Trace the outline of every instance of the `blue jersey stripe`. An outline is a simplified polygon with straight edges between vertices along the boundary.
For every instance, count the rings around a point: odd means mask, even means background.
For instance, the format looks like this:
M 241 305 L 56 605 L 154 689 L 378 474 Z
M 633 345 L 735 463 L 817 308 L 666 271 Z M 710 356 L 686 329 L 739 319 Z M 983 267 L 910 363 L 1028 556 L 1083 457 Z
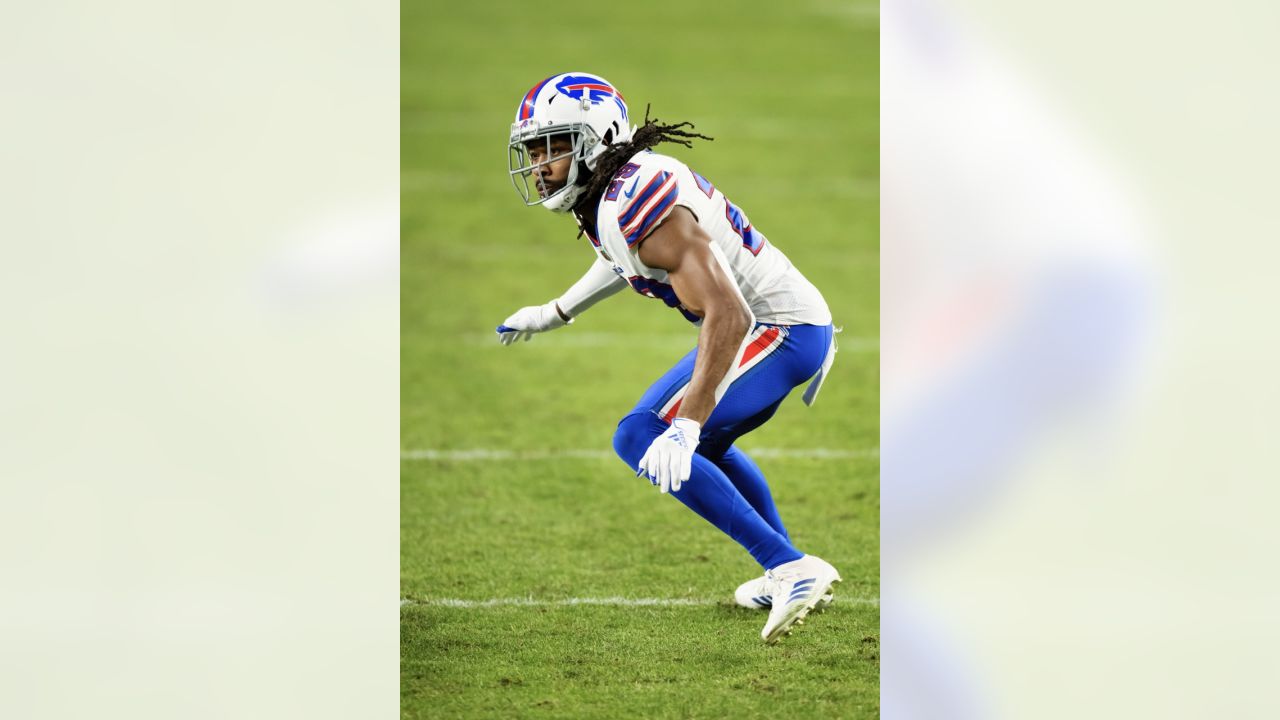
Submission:
M 626 240 L 629 247 L 633 246 L 648 234 L 674 203 L 678 196 L 677 187 L 673 184 L 668 192 L 650 209 L 641 222 L 636 225 L 634 230 L 626 234 Z
M 626 209 L 619 215 L 619 226 L 624 228 L 632 223 L 640 209 L 644 206 L 653 195 L 671 176 L 670 172 L 662 171 L 655 176 L 640 192 L 637 196 L 631 199 Z

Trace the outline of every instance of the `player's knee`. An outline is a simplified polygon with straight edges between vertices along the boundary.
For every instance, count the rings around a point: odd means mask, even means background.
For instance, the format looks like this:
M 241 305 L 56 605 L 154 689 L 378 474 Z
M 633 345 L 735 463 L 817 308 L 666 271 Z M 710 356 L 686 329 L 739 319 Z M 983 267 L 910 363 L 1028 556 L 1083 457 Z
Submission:
M 635 467 L 650 445 L 654 437 L 661 433 L 661 429 L 655 429 L 655 419 L 651 413 L 640 412 L 631 414 L 623 418 L 619 423 L 613 437 L 613 446 L 619 457 L 631 467 Z
M 701 438 L 696 453 L 715 463 L 720 462 L 732 444 L 732 439 L 717 437 L 719 436 L 712 435 Z

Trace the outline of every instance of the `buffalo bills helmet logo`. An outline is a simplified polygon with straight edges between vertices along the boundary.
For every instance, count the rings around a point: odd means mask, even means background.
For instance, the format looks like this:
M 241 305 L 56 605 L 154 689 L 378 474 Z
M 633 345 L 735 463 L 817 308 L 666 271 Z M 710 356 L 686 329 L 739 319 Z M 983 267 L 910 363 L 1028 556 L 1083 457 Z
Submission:
M 558 92 L 576 100 L 586 98 L 592 105 L 597 105 L 611 98 L 618 106 L 625 120 L 627 116 L 627 110 L 624 99 L 618 91 L 600 78 L 587 75 L 568 75 L 561 79 L 555 87 Z

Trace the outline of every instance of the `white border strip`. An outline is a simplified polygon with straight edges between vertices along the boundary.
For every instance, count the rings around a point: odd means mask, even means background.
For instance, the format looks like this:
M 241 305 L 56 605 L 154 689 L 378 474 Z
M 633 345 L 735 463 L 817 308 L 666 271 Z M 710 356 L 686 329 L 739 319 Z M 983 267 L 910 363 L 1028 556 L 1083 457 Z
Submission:
M 453 450 L 433 449 L 402 449 L 400 459 L 406 461 L 453 461 L 457 462 L 482 461 L 544 460 L 573 459 L 616 459 L 616 453 L 603 449 L 517 450 L 506 450 L 487 448 Z M 879 448 L 857 449 L 806 448 L 742 448 L 751 457 L 767 459 L 788 458 L 826 460 L 859 459 L 879 459 Z
M 428 606 L 471 609 L 505 606 L 540 607 L 558 607 L 586 605 L 632 607 L 655 606 L 665 607 L 674 606 L 711 606 L 722 604 L 721 600 L 709 599 L 604 597 L 602 598 L 565 598 L 552 600 L 529 598 L 496 598 L 484 600 L 471 600 L 442 598 L 428 599 L 401 599 L 400 606 Z M 836 594 L 835 604 L 880 605 L 880 598 L 849 598 Z

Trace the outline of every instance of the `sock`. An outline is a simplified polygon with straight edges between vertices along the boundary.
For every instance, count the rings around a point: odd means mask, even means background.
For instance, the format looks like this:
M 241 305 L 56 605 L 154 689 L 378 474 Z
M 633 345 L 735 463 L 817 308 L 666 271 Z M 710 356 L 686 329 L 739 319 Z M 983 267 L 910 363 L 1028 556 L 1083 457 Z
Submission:
M 788 538 L 771 527 L 743 496 L 720 468 L 706 458 L 695 454 L 693 459 L 691 476 L 674 495 L 681 502 L 742 545 L 764 569 L 769 569 L 800 558 L 804 555 L 792 546 Z
M 690 479 L 683 483 L 680 491 L 672 493 L 678 500 L 743 546 L 762 567 L 766 569 L 801 558 L 803 554 L 792 546 L 788 538 L 771 527 L 743 496 L 722 470 L 706 457 L 694 454 Z M 666 430 L 667 424 L 655 414 L 646 412 L 629 415 L 620 422 L 614 437 L 615 450 L 633 471 L 653 440 Z
M 742 496 L 773 530 L 789 540 L 789 535 L 782 522 L 764 475 L 753 460 L 744 452 L 732 445 L 714 464 L 724 473 Z

